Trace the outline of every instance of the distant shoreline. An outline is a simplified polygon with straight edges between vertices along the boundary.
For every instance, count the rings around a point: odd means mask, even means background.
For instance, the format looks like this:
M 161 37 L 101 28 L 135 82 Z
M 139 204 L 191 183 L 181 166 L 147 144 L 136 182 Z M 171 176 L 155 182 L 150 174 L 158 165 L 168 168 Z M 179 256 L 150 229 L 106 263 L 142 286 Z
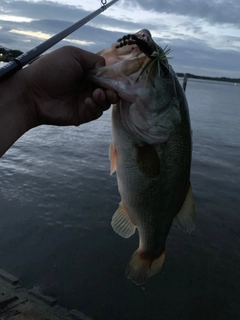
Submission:
M 208 80 L 212 81 L 216 81 L 227 82 L 236 83 L 240 84 L 240 78 L 236 78 L 220 77 L 213 77 L 203 76 L 193 75 L 195 74 L 186 73 L 188 78 L 195 79 Z M 183 73 L 177 73 L 177 76 L 180 77 L 184 77 L 185 74 Z

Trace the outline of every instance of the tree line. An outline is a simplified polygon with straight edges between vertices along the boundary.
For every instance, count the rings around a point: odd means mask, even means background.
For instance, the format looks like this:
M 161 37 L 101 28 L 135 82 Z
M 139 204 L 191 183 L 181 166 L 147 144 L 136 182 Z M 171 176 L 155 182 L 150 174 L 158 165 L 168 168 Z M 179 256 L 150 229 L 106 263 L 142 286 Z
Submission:
M 24 53 L 19 50 L 10 50 L 12 49 L 8 50 L 3 48 L 0 48 L 0 61 L 4 62 L 8 62 L 22 54 L 22 53 Z

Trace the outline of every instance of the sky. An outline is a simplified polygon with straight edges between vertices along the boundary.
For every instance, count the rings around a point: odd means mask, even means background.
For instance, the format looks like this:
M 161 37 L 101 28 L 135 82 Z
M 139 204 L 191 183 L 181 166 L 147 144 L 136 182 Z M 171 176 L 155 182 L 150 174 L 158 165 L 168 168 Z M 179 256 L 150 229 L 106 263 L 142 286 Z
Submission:
M 172 50 L 170 63 L 176 72 L 191 73 L 200 75 L 236 78 L 240 78 L 240 0 L 120 0 L 108 9 L 53 47 L 49 51 L 53 50 L 65 45 L 74 45 L 92 52 L 97 52 L 107 47 L 125 34 L 134 33 L 142 29 L 148 29 L 157 43 L 162 47 L 168 46 Z M 25 52 L 33 48 L 49 38 L 97 9 L 101 6 L 101 0 L 60 0 L 56 1 L 36 0 L 0 0 L 0 46 Z

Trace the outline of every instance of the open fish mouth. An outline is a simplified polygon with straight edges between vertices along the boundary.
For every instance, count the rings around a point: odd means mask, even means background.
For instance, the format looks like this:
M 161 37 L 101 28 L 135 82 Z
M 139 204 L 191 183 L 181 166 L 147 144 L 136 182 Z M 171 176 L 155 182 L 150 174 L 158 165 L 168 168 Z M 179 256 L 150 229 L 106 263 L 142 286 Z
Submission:
M 117 40 L 119 43 L 116 47 L 116 48 L 120 48 L 127 45 L 132 45 L 132 50 L 134 50 L 136 46 L 138 47 L 140 51 L 150 58 L 153 52 L 156 51 L 158 46 L 156 44 L 152 39 L 151 34 L 147 29 L 144 29 L 135 34 L 128 34 Z
M 167 60 L 167 56 L 168 50 L 166 51 L 159 47 L 153 40 L 151 34 L 148 29 L 145 29 L 141 30 L 135 34 L 128 34 L 117 40 L 118 43 L 115 48 L 118 49 L 127 46 L 131 46 L 131 51 L 134 53 L 138 51 L 139 51 L 147 56 L 150 60 L 148 67 L 154 61 L 158 61 L 159 65 L 159 71 L 161 68 L 162 74 L 162 75 L 166 75 L 170 72 L 169 71 Z
M 170 74 L 172 73 L 171 67 L 168 63 L 168 54 L 171 50 L 167 48 L 162 49 L 152 38 L 150 31 L 143 29 L 134 34 L 128 34 L 119 39 L 108 47 L 97 53 L 105 59 L 106 66 L 88 72 L 88 79 L 96 84 L 108 89 L 115 90 L 123 101 L 133 104 L 138 95 L 138 91 L 143 89 L 147 90 L 151 89 L 160 91 L 155 88 L 160 86 L 160 82 L 167 79 L 172 83 Z

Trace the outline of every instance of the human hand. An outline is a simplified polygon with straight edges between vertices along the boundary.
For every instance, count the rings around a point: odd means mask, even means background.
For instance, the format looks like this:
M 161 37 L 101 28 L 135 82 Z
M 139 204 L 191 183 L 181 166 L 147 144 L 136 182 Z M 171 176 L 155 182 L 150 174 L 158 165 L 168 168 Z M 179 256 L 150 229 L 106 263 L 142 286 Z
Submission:
M 108 109 L 112 103 L 115 103 L 119 100 L 117 94 L 111 90 L 104 90 L 89 82 L 86 77 L 86 72 L 92 69 L 101 67 L 105 65 L 104 59 L 97 55 L 75 47 L 67 46 L 61 48 L 41 57 L 35 61 L 28 67 L 22 70 L 21 81 L 21 86 L 25 96 L 24 99 L 29 105 L 33 107 L 36 116 L 34 126 L 43 124 L 62 125 L 77 125 L 91 121 L 100 117 L 104 111 Z

